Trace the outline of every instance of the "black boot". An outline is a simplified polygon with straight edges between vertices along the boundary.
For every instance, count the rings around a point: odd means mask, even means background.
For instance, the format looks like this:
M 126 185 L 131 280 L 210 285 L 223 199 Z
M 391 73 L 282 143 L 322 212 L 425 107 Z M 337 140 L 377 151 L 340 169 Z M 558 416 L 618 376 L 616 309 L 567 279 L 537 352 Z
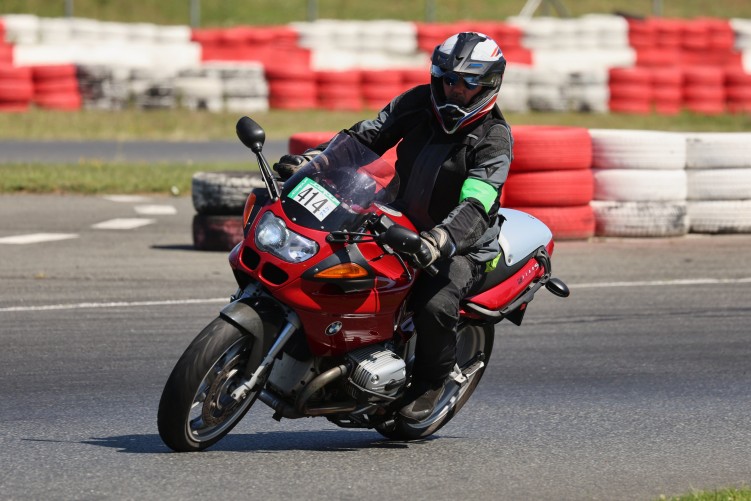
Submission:
M 413 422 L 420 421 L 428 417 L 434 410 L 444 391 L 446 380 L 432 381 L 413 380 L 412 384 L 405 394 L 404 401 L 409 402 L 399 410 L 399 414 L 405 419 Z

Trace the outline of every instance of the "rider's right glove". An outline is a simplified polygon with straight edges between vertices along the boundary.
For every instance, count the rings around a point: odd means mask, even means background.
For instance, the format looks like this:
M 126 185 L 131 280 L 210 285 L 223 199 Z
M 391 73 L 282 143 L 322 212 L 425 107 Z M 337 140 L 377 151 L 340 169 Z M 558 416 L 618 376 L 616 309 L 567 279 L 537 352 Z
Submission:
M 309 150 L 300 155 L 294 155 L 286 154 L 282 156 L 278 162 L 273 165 L 273 169 L 277 172 L 282 180 L 287 180 L 293 175 L 305 164 L 311 160 L 321 152 L 320 150 Z
M 454 255 L 456 248 L 447 231 L 437 226 L 426 232 L 421 232 L 421 247 L 419 251 L 414 254 L 414 264 L 420 268 L 426 268 L 438 260 L 451 258 Z

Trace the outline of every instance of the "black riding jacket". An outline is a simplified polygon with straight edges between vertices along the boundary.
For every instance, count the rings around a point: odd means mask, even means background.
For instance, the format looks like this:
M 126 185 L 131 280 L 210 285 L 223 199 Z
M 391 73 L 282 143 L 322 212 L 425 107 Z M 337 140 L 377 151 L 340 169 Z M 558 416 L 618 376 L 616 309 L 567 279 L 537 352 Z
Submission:
M 495 107 L 491 113 L 451 134 L 446 134 L 433 115 L 429 85 L 420 85 L 393 99 L 373 120 L 361 121 L 344 132 L 354 137 L 380 155 L 398 143 L 396 168 L 401 182 L 397 199 L 394 205 L 408 216 L 421 232 L 438 225 L 447 230 L 457 248 L 456 253 L 467 255 L 477 262 L 491 261 L 501 252 L 498 240 L 500 222 L 497 215 L 501 190 L 509 172 L 513 141 L 509 127 L 500 111 Z

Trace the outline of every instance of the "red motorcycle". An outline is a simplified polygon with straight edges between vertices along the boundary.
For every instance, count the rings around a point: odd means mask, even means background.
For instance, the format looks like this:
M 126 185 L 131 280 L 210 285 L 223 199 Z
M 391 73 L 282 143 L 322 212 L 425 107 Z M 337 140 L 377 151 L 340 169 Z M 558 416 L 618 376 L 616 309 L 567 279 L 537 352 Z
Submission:
M 158 430 L 165 444 L 175 451 L 202 451 L 221 439 L 235 426 L 258 399 L 274 410 L 273 419 L 323 416 L 340 427 L 374 429 L 389 439 L 408 440 L 428 437 L 451 420 L 474 392 L 491 357 L 495 324 L 506 318 L 520 326 L 529 302 L 543 285 L 555 295 L 566 297 L 570 293 L 563 282 L 551 276 L 552 233 L 542 222 L 523 212 L 502 208 L 501 260 L 464 300 L 457 335 L 457 363 L 434 413 L 418 423 L 404 420 L 398 414 L 403 394 L 409 385 L 414 355 L 415 332 L 407 300 L 418 271 L 411 264 L 410 256 L 420 248 L 420 237 L 407 217 L 392 206 L 400 183 L 393 166 L 349 136 L 339 133 L 325 150 L 280 186 L 261 151 L 266 136 L 261 126 L 246 116 L 237 123 L 238 136 L 256 155 L 267 189 L 251 192 L 244 211 L 244 240 L 233 249 L 228 258 L 239 288 L 219 314 L 190 344 L 169 376 L 161 397 L 158 413 Z

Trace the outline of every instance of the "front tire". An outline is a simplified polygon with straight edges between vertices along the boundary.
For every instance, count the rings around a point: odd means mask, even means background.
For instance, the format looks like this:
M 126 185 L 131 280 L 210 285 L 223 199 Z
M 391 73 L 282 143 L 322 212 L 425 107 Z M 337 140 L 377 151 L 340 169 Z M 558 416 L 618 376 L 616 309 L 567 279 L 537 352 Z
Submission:
M 422 421 L 416 422 L 406 421 L 397 414 L 393 423 L 389 426 L 375 427 L 379 433 L 388 439 L 405 441 L 421 439 L 429 436 L 436 432 L 450 421 L 460 410 L 474 392 L 486 368 L 492 352 L 494 337 L 494 329 L 492 325 L 476 325 L 466 324 L 457 331 L 457 345 L 456 349 L 457 363 L 463 372 L 468 368 L 479 353 L 484 354 L 484 366 L 475 372 L 470 378 L 459 390 L 452 405 L 445 391 L 434 412 Z M 456 383 L 448 382 L 447 386 Z
M 176 452 L 200 451 L 214 444 L 226 435 L 239 422 L 255 401 L 258 392 L 249 394 L 244 400 L 238 403 L 231 396 L 232 391 L 240 384 L 248 370 L 253 371 L 257 367 L 247 368 L 253 345 L 253 337 L 219 316 L 205 327 L 189 346 L 178 361 L 167 381 L 160 400 L 157 423 L 160 436 L 166 445 Z

